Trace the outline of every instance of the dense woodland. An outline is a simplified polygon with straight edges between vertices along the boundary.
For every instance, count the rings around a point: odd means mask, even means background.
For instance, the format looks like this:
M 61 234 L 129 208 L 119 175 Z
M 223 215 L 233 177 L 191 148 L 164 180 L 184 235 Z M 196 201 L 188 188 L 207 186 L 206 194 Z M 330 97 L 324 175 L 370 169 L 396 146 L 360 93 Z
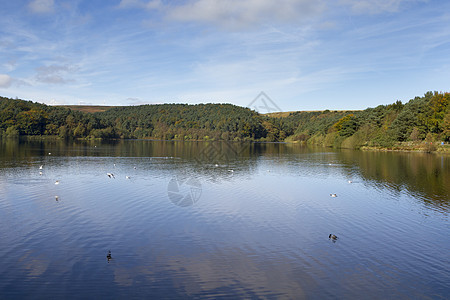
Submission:
M 273 115 L 262 115 L 250 109 L 229 104 L 200 104 L 196 105 L 178 104 L 169 104 L 114 107 L 101 112 L 87 113 L 64 107 L 50 106 L 29 101 L 0 97 L 0 136 L 7 138 L 23 136 L 55 136 L 66 139 L 81 138 L 121 139 L 140 138 L 175 140 L 217 140 L 240 141 L 299 141 L 327 146 L 349 148 L 359 148 L 363 146 L 390 147 L 400 142 L 439 141 L 450 142 L 450 93 L 428 92 L 422 97 L 417 97 L 404 104 L 398 101 L 390 105 L 384 105 L 359 111 L 335 111 L 293 112 L 283 116 Z

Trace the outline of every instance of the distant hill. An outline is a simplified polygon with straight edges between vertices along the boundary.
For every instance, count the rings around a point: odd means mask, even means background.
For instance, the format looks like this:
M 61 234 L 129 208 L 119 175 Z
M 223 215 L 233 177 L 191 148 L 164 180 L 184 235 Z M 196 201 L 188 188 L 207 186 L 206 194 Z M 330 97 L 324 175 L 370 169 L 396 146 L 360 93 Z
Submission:
M 91 113 L 102 112 L 106 111 L 111 108 L 116 107 L 114 106 L 108 106 L 82 105 L 57 105 L 57 107 L 61 107 L 70 109 L 76 111 L 78 111 L 86 113 Z
M 287 117 L 292 114 L 297 113 L 306 113 L 315 112 L 319 112 L 330 111 L 328 110 L 309 110 L 305 111 L 295 111 L 279 112 L 265 113 L 264 115 L 269 117 L 278 118 L 282 118 Z M 341 112 L 352 112 L 355 110 L 349 111 L 351 110 L 334 110 L 332 111 Z
M 339 148 L 381 147 L 388 148 L 403 142 L 423 143 L 425 145 L 439 141 L 450 142 L 450 93 L 428 92 L 422 97 L 417 97 L 404 104 L 399 101 L 389 105 L 381 105 L 363 110 L 348 111 L 344 110 L 301 111 L 260 114 L 246 107 L 241 107 L 229 104 L 166 104 L 131 106 L 94 106 L 82 105 L 50 106 L 29 101 L 0 97 L 0 136 L 9 137 L 24 135 L 29 136 L 53 135 L 62 138 L 100 138 L 104 139 L 121 138 L 139 138 L 172 140 L 279 141 L 301 142 Z

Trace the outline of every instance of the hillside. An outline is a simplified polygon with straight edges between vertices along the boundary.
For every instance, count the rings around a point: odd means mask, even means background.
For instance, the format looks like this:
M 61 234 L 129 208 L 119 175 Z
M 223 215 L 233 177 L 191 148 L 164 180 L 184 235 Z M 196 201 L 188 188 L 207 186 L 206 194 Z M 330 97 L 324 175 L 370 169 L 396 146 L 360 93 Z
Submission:
M 291 114 L 299 113 L 303 113 L 322 112 L 326 110 L 311 110 L 309 111 L 293 111 L 281 112 L 277 112 L 265 113 L 264 115 L 269 117 L 276 118 L 283 118 L 287 117 Z M 342 112 L 351 112 L 353 111 L 347 110 L 335 110 L 333 111 Z
M 108 110 L 109 109 L 115 107 L 113 106 L 104 106 L 86 105 L 59 105 L 55 107 L 61 107 L 69 109 L 74 111 L 78 111 L 86 113 L 90 113 L 103 112 Z
M 142 138 L 188 140 L 273 141 L 301 142 L 339 148 L 381 147 L 388 148 L 407 142 L 428 144 L 439 141 L 450 142 L 450 93 L 427 92 L 423 97 L 417 97 L 404 104 L 399 101 L 389 105 L 384 105 L 357 111 L 304 111 L 277 113 L 263 115 L 244 107 L 227 104 L 200 104 L 196 105 L 178 104 L 167 104 L 113 107 L 109 106 L 49 106 L 34 102 L 0 97 L 0 135 L 4 137 L 53 135 L 62 138 Z

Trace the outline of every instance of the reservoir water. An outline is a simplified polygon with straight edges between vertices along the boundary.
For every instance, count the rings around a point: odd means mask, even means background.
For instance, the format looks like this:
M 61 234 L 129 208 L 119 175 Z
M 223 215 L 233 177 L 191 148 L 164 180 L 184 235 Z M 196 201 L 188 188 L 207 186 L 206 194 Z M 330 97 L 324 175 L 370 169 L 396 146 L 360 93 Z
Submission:
M 448 299 L 450 292 L 450 155 L 357 151 L 314 148 L 291 144 L 248 144 L 216 142 L 127 141 L 109 142 L 32 142 L 4 140 L 0 144 L 0 299 L 93 299 L 127 299 L 131 298 L 176 299 L 228 298 L 299 299 Z M 328 238 L 330 234 L 337 235 L 337 240 Z

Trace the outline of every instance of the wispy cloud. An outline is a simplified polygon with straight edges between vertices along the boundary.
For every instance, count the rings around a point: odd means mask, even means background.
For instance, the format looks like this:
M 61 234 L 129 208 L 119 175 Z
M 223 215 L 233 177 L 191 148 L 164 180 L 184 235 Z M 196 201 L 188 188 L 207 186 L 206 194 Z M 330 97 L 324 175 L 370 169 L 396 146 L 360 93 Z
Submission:
M 8 61 L 7 61 L 3 64 L 4 68 L 10 72 L 14 70 L 16 67 L 16 59 L 12 59 Z
M 153 10 L 157 9 L 163 16 L 163 18 L 169 21 L 206 24 L 229 30 L 243 30 L 256 28 L 262 26 L 276 24 L 296 24 L 301 23 L 314 17 L 322 13 L 326 7 L 324 0 L 282 0 L 278 1 L 266 0 L 190 0 L 186 1 L 181 4 L 165 4 L 159 0 L 146 1 L 136 0 L 122 0 L 118 7 L 121 8 L 144 8 L 148 10 Z
M 427 0 L 339 0 L 342 4 L 350 6 L 351 10 L 355 13 L 362 14 L 377 14 L 387 12 L 391 13 L 400 11 L 404 7 L 410 4 L 414 4 L 418 2 L 427 2 Z
M 147 2 L 139 0 L 121 0 L 121 1 L 118 6 L 120 8 L 136 8 L 153 9 L 157 9 L 162 7 L 163 5 L 161 1 L 162 0 L 152 0 Z
M 298 23 L 317 15 L 324 10 L 324 5 L 322 1 L 312 0 L 283 0 L 279 1 L 265 0 L 231 0 L 227 1 L 217 0 L 195 0 L 179 6 L 172 7 L 167 13 L 168 18 L 177 21 L 197 22 L 206 23 L 229 29 L 245 29 L 266 24 L 279 23 Z
M 29 8 L 31 12 L 38 14 L 45 14 L 54 12 L 54 0 L 33 0 L 28 4 L 28 8 Z
M 0 88 L 9 88 L 11 85 L 13 80 L 12 79 L 9 75 L 5 74 L 0 74 Z
M 447 74 L 450 32 L 449 4 L 443 1 L 407 0 L 279 0 L 187 0 L 177 1 L 155 0 L 75 1 L 23 0 L 29 5 L 24 7 L 19 1 L 0 1 L 0 11 L 7 12 L 0 20 L 0 85 L 3 94 L 48 102 L 53 100 L 76 104 L 81 101 L 119 105 L 164 102 L 229 102 L 246 106 L 262 89 L 275 99 L 282 109 L 298 109 L 298 99 L 306 99 L 310 109 L 336 106 L 350 108 L 380 104 L 379 95 L 384 94 L 390 101 L 401 93 L 412 93 L 406 82 L 420 92 L 445 89 Z M 363 105 L 358 94 L 355 89 L 366 95 Z
M 52 84 L 63 84 L 75 81 L 72 79 L 67 79 L 66 76 L 71 72 L 76 71 L 75 67 L 67 65 L 51 65 L 49 66 L 41 66 L 36 69 L 37 72 L 36 79 L 39 83 L 40 82 Z

